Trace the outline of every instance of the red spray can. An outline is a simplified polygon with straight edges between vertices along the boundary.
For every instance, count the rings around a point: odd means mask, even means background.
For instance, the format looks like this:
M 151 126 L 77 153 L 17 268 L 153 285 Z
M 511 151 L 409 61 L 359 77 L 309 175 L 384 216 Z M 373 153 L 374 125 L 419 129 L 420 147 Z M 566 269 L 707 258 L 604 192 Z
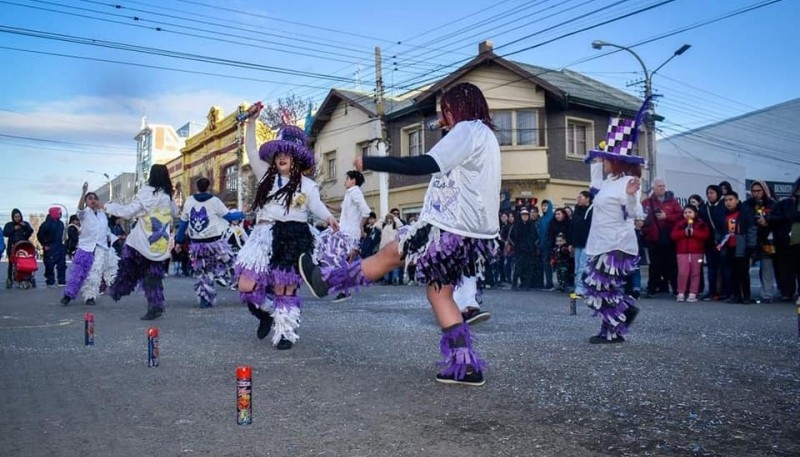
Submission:
M 252 370 L 250 366 L 237 366 L 236 374 L 237 425 L 248 425 L 252 423 Z
M 94 346 L 94 318 L 93 313 L 88 312 L 84 314 L 85 346 Z
M 159 350 L 158 339 L 159 333 L 158 328 L 154 327 L 150 327 L 147 332 L 148 340 L 148 367 L 159 367 Z

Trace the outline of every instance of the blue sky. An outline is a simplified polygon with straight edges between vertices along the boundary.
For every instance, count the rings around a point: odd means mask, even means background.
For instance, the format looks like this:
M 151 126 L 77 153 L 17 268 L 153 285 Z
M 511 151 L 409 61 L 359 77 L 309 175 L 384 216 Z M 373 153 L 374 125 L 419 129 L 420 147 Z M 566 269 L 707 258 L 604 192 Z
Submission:
M 590 45 L 595 38 L 628 46 L 651 40 L 634 48 L 652 71 L 685 42 L 693 47 L 666 65 L 653 80 L 655 93 L 662 94 L 657 111 L 667 119 L 658 126 L 668 135 L 799 97 L 800 60 L 796 56 L 796 44 L 800 42 L 800 0 L 783 0 L 724 20 L 720 17 L 748 7 L 768 3 L 763 0 L 540 0 L 459 1 L 430 0 L 378 1 L 213 2 L 209 0 L 118 0 L 121 10 L 93 0 L 3 0 L 0 4 L 0 182 L 0 219 L 5 220 L 13 207 L 39 213 L 55 202 L 74 207 L 83 180 L 96 188 L 106 180 L 96 172 L 113 174 L 134 170 L 135 137 L 143 114 L 152 122 L 179 126 L 190 120 L 203 122 L 210 105 L 220 105 L 227 113 L 242 101 L 272 100 L 292 93 L 321 102 L 329 87 L 374 88 L 374 46 L 383 48 L 385 85 L 392 91 L 423 82 L 438 68 L 475 56 L 478 42 L 491 38 L 499 56 L 521 50 L 508 58 L 546 67 L 571 69 L 635 94 L 642 87 L 626 85 L 642 77 L 639 63 L 629 54 L 593 50 Z M 107 42 L 105 47 L 75 43 L 84 39 Z M 227 59 L 224 65 L 188 59 Z M 650 6 L 654 8 L 619 20 L 614 19 Z M 180 59 L 150 53 L 179 53 Z M 681 32 L 687 28 L 717 19 L 713 23 Z M 214 3 L 224 4 L 224 10 L 208 7 Z

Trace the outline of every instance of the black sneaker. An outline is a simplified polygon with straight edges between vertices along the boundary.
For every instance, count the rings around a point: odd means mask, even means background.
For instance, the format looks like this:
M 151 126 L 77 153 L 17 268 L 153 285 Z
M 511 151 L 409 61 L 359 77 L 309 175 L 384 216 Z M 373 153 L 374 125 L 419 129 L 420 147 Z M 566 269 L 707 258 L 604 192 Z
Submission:
M 608 344 L 621 343 L 625 341 L 623 337 L 619 335 L 614 338 L 610 340 L 604 336 L 598 335 L 590 337 L 589 342 L 592 344 Z
M 290 341 L 282 338 L 278 343 L 276 346 L 276 349 L 281 350 L 288 350 L 292 348 L 294 344 Z
M 96 302 L 94 298 L 90 298 L 85 301 L 85 305 L 89 306 L 93 306 L 97 303 Z
M 60 303 L 65 306 L 69 305 L 69 304 L 71 301 L 70 297 L 64 296 L 60 299 Z
M 329 287 L 322 277 L 321 270 L 313 261 L 310 255 L 304 252 L 300 257 L 298 263 L 298 269 L 302 278 L 312 293 L 317 298 L 322 298 L 328 295 Z
M 472 386 L 481 386 L 485 384 L 485 378 L 481 372 L 474 371 L 472 372 L 468 372 L 463 379 L 457 380 L 454 375 L 445 376 L 441 374 L 436 374 L 436 381 L 445 384 L 456 384 Z
M 156 319 L 161 316 L 162 316 L 164 310 L 155 308 L 149 308 L 146 314 L 141 317 L 140 316 L 140 320 L 152 320 Z
M 271 329 L 273 319 L 268 313 L 264 312 L 259 318 L 260 322 L 257 331 L 257 335 L 258 339 L 264 339 L 268 334 Z
M 221 287 L 225 288 L 229 287 L 229 283 L 228 282 L 225 278 L 221 277 L 216 277 L 218 278 L 215 278 L 214 282 Z
M 639 312 L 639 308 L 635 306 L 629 306 L 624 312 L 625 317 L 626 315 L 626 324 L 629 328 L 631 326 L 637 316 Z
M 199 304 L 196 306 L 199 308 L 204 309 L 213 307 L 212 303 L 210 302 L 206 299 L 201 297 L 200 300 Z
M 489 312 L 482 311 L 478 308 L 467 308 L 467 310 L 461 313 L 464 322 L 470 325 L 480 323 L 488 320 L 491 316 Z
M 351 297 L 352 296 L 343 292 L 340 292 L 332 302 L 333 303 L 338 303 L 346 301 L 350 299 Z

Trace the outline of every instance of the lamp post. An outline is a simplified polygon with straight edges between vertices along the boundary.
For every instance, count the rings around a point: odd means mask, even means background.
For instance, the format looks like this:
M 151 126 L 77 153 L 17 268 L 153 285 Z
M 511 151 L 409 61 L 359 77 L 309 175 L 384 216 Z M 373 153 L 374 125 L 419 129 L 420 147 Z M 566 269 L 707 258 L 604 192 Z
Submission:
M 101 175 L 105 177 L 107 181 L 109 189 L 109 201 L 113 201 L 113 187 L 111 178 L 110 178 L 109 174 L 92 170 L 86 170 L 86 172 L 91 173 L 97 174 Z
M 635 57 L 641 66 L 644 73 L 644 90 L 645 100 L 649 99 L 647 110 L 647 117 L 645 122 L 646 130 L 646 151 L 645 155 L 648 165 L 648 186 L 651 186 L 655 177 L 656 167 L 655 132 L 655 119 L 654 106 L 652 100 L 652 79 L 655 74 L 669 62 L 674 58 L 683 54 L 692 46 L 688 44 L 684 44 L 679 48 L 665 61 L 657 67 L 654 71 L 650 72 L 644 62 L 637 53 L 628 47 L 600 40 L 596 40 L 592 42 L 592 48 L 599 50 L 606 46 L 612 47 L 626 51 Z

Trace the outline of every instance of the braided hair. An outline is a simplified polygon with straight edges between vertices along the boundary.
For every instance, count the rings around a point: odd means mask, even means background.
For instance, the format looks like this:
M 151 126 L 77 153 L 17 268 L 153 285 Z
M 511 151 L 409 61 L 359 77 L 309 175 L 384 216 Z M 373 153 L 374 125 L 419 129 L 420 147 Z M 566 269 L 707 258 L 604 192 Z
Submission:
M 294 194 L 301 189 L 302 172 L 300 170 L 298 161 L 292 157 L 289 182 L 274 193 L 270 195 L 272 189 L 276 178 L 279 173 L 276 163 L 277 155 L 274 155 L 269 169 L 261 179 L 258 185 L 252 209 L 257 210 L 261 208 L 270 201 L 282 201 L 282 204 L 285 208 L 285 214 L 288 213 L 291 207 Z
M 487 101 L 479 88 L 472 83 L 464 82 L 456 85 L 447 90 L 442 96 L 440 104 L 442 113 L 446 111 L 452 115 L 455 124 L 461 121 L 474 120 L 479 120 L 492 130 L 496 130 L 496 126 L 492 121 Z

